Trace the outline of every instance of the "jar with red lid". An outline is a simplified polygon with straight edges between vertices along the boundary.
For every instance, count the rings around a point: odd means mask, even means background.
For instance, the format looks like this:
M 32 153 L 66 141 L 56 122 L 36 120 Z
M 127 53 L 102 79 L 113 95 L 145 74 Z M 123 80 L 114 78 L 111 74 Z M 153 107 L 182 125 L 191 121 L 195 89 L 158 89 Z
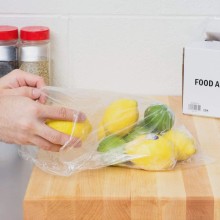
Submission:
M 13 26 L 0 25 L 0 77 L 4 76 L 5 75 L 13 70 L 18 68 L 18 28 Z
M 20 33 L 20 41 L 21 39 L 19 50 L 19 61 L 20 69 L 40 76 L 43 77 L 47 85 L 51 84 L 50 83 L 50 32 L 48 27 L 40 26 L 29 26 L 21 28 Z

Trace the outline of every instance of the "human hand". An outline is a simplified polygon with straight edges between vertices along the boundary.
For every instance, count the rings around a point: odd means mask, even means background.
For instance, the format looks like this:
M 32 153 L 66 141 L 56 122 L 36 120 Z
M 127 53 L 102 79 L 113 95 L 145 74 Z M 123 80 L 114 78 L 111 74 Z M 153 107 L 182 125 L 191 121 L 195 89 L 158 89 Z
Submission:
M 44 103 L 45 103 L 45 97 L 41 94 L 40 89 L 41 88 L 45 86 L 45 84 L 43 78 L 39 76 L 21 71 L 23 70 L 16 69 L 4 76 L 5 77 L 0 78 L 0 95 L 14 95 L 25 96 L 30 98 L 34 100 L 39 100 L 39 102 Z
M 60 147 L 70 140 L 71 144 L 80 145 L 81 141 L 77 138 L 71 137 L 65 134 L 59 132 L 47 126 L 45 123 L 47 119 L 62 120 L 75 121 L 76 119 L 79 121 L 83 121 L 87 118 L 83 113 L 79 113 L 76 118 L 76 111 L 60 107 L 45 105 L 34 101 L 29 98 L 21 96 L 0 96 L 0 139 L 5 142 L 18 144 L 25 145 L 34 145 L 38 146 L 43 149 L 51 151 L 59 151 Z

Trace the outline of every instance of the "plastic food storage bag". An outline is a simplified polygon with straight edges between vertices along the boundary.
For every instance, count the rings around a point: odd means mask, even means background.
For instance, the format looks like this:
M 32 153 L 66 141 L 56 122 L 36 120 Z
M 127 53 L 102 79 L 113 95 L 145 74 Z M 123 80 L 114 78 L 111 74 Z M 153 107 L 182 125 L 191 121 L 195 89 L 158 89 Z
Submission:
M 82 111 L 86 116 L 86 120 L 82 121 L 54 121 L 48 119 L 45 123 L 52 128 L 59 131 L 70 135 L 70 139 L 65 145 L 60 148 L 59 152 L 52 152 L 43 150 L 36 146 L 22 146 L 19 151 L 21 156 L 25 159 L 33 161 L 35 165 L 47 172 L 58 175 L 67 176 L 79 171 L 91 169 L 95 169 L 111 165 L 122 166 L 152 171 L 171 170 L 178 164 L 194 164 L 203 161 L 196 140 L 184 126 L 178 123 L 173 111 L 166 105 L 150 98 L 131 95 L 126 95 L 104 92 L 82 90 L 78 89 L 71 91 L 55 87 L 46 87 L 42 90 L 42 94 L 48 98 L 46 104 L 70 108 L 75 110 L 74 120 Z

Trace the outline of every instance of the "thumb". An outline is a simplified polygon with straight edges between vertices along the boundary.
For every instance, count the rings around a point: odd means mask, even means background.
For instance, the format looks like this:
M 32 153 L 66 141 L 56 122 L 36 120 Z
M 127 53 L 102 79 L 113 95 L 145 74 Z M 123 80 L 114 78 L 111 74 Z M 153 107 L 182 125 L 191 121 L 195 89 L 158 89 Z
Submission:
M 28 97 L 35 100 L 36 99 L 40 98 L 41 94 L 41 93 L 40 89 L 35 88 L 31 87 L 23 86 L 24 87 L 20 87 L 11 89 L 5 89 L 1 90 L 1 95 L 12 95 L 23 96 Z

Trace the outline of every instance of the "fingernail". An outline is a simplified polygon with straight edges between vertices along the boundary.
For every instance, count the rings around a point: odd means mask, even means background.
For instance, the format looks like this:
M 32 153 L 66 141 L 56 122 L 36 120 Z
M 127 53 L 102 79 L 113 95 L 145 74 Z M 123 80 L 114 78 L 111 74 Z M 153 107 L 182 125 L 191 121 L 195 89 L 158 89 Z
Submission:
M 78 116 L 78 120 L 81 121 L 85 121 L 87 117 L 86 116 L 84 113 L 80 112 Z
M 33 97 L 36 99 L 40 97 L 41 93 L 41 91 L 40 90 L 35 88 L 35 89 L 32 90 Z
M 73 117 L 74 121 L 79 122 L 85 121 L 87 117 L 86 116 L 84 113 L 80 112 L 74 112 L 74 113 Z

